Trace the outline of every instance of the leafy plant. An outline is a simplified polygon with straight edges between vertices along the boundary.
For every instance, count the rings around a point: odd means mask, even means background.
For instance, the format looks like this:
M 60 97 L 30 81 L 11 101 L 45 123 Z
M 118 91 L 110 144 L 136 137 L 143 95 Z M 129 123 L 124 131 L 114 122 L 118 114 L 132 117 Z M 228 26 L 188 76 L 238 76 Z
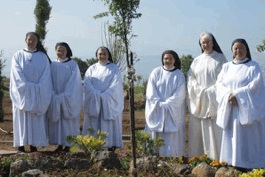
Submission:
M 148 134 L 143 131 L 137 131 L 136 134 L 136 142 L 137 150 L 140 155 L 144 157 L 150 156 L 157 155 L 157 149 L 165 144 L 163 138 L 157 138 L 155 139 L 151 138 L 150 134 Z
M 93 135 L 73 135 L 67 136 L 67 141 L 72 144 L 72 146 L 70 150 L 70 152 L 83 151 L 89 158 L 91 163 L 93 163 L 94 160 L 97 152 L 103 149 L 103 147 L 106 143 L 105 138 L 106 140 L 107 134 L 106 132 L 97 131 L 97 133 L 91 128 L 89 128 L 89 132 Z
M 241 177 L 261 177 L 265 176 L 265 169 L 253 169 L 253 170 L 247 173 L 244 173 L 239 176 Z
M 188 162 L 190 166 L 194 167 L 203 162 L 204 162 L 215 168 L 219 168 L 227 165 L 227 163 L 225 162 L 220 162 L 217 160 L 213 160 L 210 158 L 205 154 L 202 154 L 204 155 L 197 157 L 199 156 L 195 156 L 190 159 L 189 160 Z

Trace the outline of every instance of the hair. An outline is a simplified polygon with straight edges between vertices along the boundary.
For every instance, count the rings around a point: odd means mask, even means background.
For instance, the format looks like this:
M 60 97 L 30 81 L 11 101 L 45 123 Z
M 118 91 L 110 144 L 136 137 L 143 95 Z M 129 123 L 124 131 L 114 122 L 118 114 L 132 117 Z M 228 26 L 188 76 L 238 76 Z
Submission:
M 58 42 L 57 44 L 56 42 L 55 49 L 56 50 L 58 46 L 62 46 L 66 48 L 67 52 L 66 57 L 68 57 L 70 60 L 72 56 L 73 56 L 72 51 L 68 44 L 65 42 Z
M 181 62 L 178 55 L 175 51 L 171 50 L 165 50 L 162 54 L 162 65 L 164 65 L 163 59 L 165 54 L 171 54 L 175 60 L 175 61 L 174 65 L 176 69 L 181 69 Z
M 251 58 L 251 54 L 249 48 L 249 47 L 245 39 L 239 38 L 237 40 L 236 38 L 233 42 L 232 40 L 231 51 L 232 49 L 234 44 L 238 42 L 244 45 L 245 45 L 247 52 L 247 53 L 246 57 L 250 59 L 253 59 Z M 235 56 L 232 57 L 235 58 Z
M 206 32 L 202 32 L 200 35 L 199 44 L 201 48 L 202 53 L 204 52 L 203 48 L 201 46 L 200 39 L 201 41 L 202 37 L 206 37 L 212 40 L 213 44 L 213 50 L 219 53 L 223 53 L 220 47 L 212 33 Z
M 108 53 L 109 59 L 108 57 L 109 62 L 113 63 L 112 56 L 108 48 L 103 46 L 102 46 L 97 49 L 95 55 L 97 59 L 97 53 L 99 49 L 105 49 Z
M 42 44 L 42 42 L 41 42 L 39 34 L 35 32 L 29 32 L 25 34 L 27 35 L 26 36 L 25 40 L 26 40 L 28 36 L 33 35 L 37 38 L 37 43 L 36 47 L 37 51 L 40 51 L 44 53 L 47 57 L 50 63 L 51 63 L 51 61 L 47 53 L 47 52 Z

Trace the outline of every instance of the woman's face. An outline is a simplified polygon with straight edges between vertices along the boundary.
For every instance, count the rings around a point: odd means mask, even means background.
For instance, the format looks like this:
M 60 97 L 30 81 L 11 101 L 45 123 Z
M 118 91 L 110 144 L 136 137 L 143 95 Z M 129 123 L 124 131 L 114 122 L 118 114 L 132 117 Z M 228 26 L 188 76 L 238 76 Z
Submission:
M 36 49 L 37 44 L 38 40 L 36 36 L 34 35 L 28 35 L 26 39 L 27 48 L 30 50 L 32 50 Z
M 66 47 L 59 45 L 58 47 L 57 45 L 56 52 L 57 56 L 59 60 L 64 60 L 65 59 L 67 54 L 67 50 Z
M 103 48 L 99 48 L 101 49 L 98 49 L 97 54 L 97 58 L 101 64 L 105 64 L 107 61 L 109 57 L 107 50 Z
M 166 69 L 170 69 L 173 68 L 174 64 L 175 64 L 175 60 L 172 54 L 165 54 L 163 58 L 163 62 L 164 66 Z
M 239 61 L 240 60 L 244 59 L 247 55 L 247 50 L 245 45 L 239 42 L 237 42 L 233 45 L 232 50 L 232 52 L 235 59 Z
M 209 37 L 205 36 L 206 37 L 202 37 L 200 40 L 201 48 L 203 49 L 204 53 L 209 54 L 213 51 L 213 43 L 211 39 Z

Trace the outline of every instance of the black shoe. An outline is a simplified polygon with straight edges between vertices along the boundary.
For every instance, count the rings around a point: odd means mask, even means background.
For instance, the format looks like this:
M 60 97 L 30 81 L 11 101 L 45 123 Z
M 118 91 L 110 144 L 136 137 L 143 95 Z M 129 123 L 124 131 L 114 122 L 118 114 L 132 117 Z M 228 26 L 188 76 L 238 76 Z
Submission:
M 30 145 L 30 152 L 36 152 L 37 150 L 36 146 L 34 146 Z
M 24 146 L 20 146 L 19 148 L 18 146 L 18 153 L 24 153 L 25 151 L 25 150 Z
M 110 147 L 112 148 L 108 148 L 108 152 L 109 151 L 115 152 L 116 148 L 115 146 Z
M 58 146 L 55 150 L 55 152 L 58 152 L 63 151 L 63 146 L 62 145 L 58 145 Z
M 68 152 L 70 151 L 70 147 L 69 146 L 65 146 L 63 151 Z

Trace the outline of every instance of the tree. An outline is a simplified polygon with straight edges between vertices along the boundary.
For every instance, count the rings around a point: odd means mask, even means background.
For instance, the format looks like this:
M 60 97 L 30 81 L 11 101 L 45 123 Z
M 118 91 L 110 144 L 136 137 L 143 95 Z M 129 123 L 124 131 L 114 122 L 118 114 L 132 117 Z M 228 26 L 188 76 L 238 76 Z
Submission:
M 130 85 L 130 103 L 131 125 L 131 130 L 132 134 L 131 139 L 132 144 L 133 164 L 134 170 L 133 168 L 134 173 L 134 176 L 137 176 L 136 163 L 136 157 L 135 134 L 135 126 L 134 103 L 134 74 L 135 74 L 133 66 L 133 58 L 132 52 L 129 56 L 130 39 L 135 36 L 133 35 L 132 34 L 132 19 L 136 19 L 141 17 L 141 14 L 136 12 L 137 8 L 139 7 L 140 1 L 141 0 L 102 0 L 109 8 L 109 12 L 104 12 L 99 14 L 95 16 L 95 18 L 99 18 L 104 17 L 109 15 L 109 14 L 114 17 L 114 22 L 113 24 L 109 26 L 109 29 L 110 33 L 115 35 L 116 36 L 120 37 L 125 47 L 125 53 L 128 69 L 128 77 Z M 129 61 L 129 57 L 131 57 L 131 61 Z
M 73 57 L 72 59 L 77 62 L 81 75 L 81 76 L 83 80 L 86 71 L 89 66 L 89 64 L 85 61 L 84 61 L 81 59 L 77 57 Z
M 2 122 L 4 118 L 3 100 L 5 87 L 4 86 L 3 78 L 4 78 L 2 74 L 3 69 L 5 65 L 5 60 L 3 58 L 3 52 L 1 49 L 0 54 L 0 122 Z
M 116 36 L 120 37 L 125 47 L 125 52 L 127 63 L 129 66 L 128 60 L 129 62 L 129 55 L 130 39 L 135 36 L 131 34 L 132 32 L 132 19 L 136 19 L 141 17 L 141 13 L 137 13 L 136 10 L 138 9 L 140 2 L 140 0 L 101 0 L 105 2 L 105 5 L 108 5 L 110 11 L 101 13 L 93 17 L 96 18 L 94 19 L 105 17 L 109 15 L 113 16 L 114 20 L 113 24 L 109 26 L 109 29 L 110 33 L 115 35 Z
M 258 52 L 262 52 L 265 51 L 265 38 L 263 41 L 263 44 L 257 46 L 256 48 Z
M 37 32 L 40 36 L 41 41 L 43 42 L 47 33 L 46 29 L 46 25 L 50 17 L 51 9 L 52 9 L 50 5 L 49 4 L 49 0 L 37 0 L 34 12 L 36 20 L 36 27 L 35 32 Z
M 126 61 L 124 60 L 125 52 L 125 47 L 123 43 L 123 42 L 119 36 L 115 36 L 114 34 L 110 33 L 109 28 L 109 27 L 108 23 L 105 23 L 104 28 L 104 35 L 105 43 L 103 40 L 103 45 L 105 45 L 110 51 L 112 55 L 113 62 L 118 65 L 119 68 L 121 72 L 125 70 L 126 66 Z
M 184 54 L 183 57 L 182 55 L 180 59 L 181 63 L 181 69 L 187 79 L 187 73 L 193 60 L 193 59 L 192 55 L 187 55 L 185 56 Z

